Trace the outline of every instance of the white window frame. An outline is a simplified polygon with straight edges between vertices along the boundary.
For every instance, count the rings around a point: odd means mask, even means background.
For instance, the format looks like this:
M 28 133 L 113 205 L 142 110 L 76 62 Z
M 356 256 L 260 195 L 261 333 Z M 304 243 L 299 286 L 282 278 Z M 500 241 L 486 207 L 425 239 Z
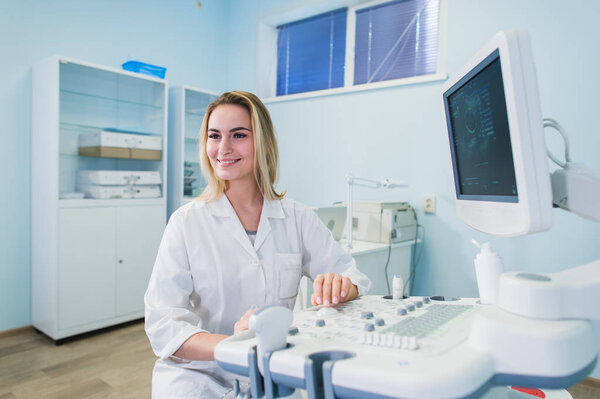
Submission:
M 356 10 L 388 2 L 391 0 L 327 0 L 282 10 L 261 18 L 257 26 L 256 79 L 257 94 L 262 98 L 264 103 L 271 103 L 355 92 L 369 90 L 445 80 L 447 79 L 446 64 L 446 36 L 447 12 L 447 0 L 439 0 L 438 51 L 436 73 L 411 77 L 354 85 L 354 71 Z M 343 87 L 306 92 L 280 96 L 276 96 L 277 62 L 277 50 L 278 26 L 297 21 L 344 7 L 348 7 L 346 31 L 346 48 L 344 82 Z

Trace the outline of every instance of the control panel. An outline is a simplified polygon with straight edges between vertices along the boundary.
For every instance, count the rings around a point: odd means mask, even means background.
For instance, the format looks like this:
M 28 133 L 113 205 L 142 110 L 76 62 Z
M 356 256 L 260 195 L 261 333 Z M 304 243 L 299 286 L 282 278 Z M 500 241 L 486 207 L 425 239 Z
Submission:
M 555 388 L 569 387 L 593 371 L 597 354 L 589 349 L 595 345 L 590 323 L 582 320 L 538 320 L 511 314 L 491 305 L 481 305 L 478 299 L 468 298 L 445 300 L 441 297 L 413 297 L 401 299 L 385 299 L 392 297 L 366 296 L 334 307 L 315 307 L 294 313 L 281 307 L 270 307 L 257 313 L 253 324 L 260 325 L 260 329 L 237 334 L 219 343 L 215 350 L 215 358 L 222 369 L 250 378 L 252 385 L 252 397 L 276 397 L 288 394 L 295 388 L 306 389 L 309 398 L 439 398 L 476 396 L 495 384 Z M 278 345 L 266 344 L 274 338 Z M 260 350 L 265 344 L 270 350 Z M 273 331 L 281 336 L 273 338 Z

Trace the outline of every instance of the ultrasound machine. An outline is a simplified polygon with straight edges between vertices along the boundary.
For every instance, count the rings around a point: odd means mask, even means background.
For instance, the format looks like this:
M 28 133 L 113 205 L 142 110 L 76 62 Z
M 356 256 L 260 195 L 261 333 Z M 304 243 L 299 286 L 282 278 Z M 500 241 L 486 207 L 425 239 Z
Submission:
M 250 329 L 221 341 L 215 349 L 215 357 L 220 367 L 250 381 L 250 392 L 240 393 L 239 398 L 273 398 L 289 395 L 297 388 L 305 390 L 308 398 L 472 398 L 484 396 L 497 386 L 527 386 L 543 388 L 567 388 L 580 381 L 594 369 L 598 351 L 589 319 L 600 319 L 600 260 L 557 273 L 539 274 L 514 272 L 501 274 L 496 304 L 484 305 L 476 298 L 411 297 L 363 296 L 353 301 L 329 308 L 318 306 L 294 313 L 283 307 L 271 306 L 260 309 L 250 318 Z M 586 199 L 598 203 L 599 179 L 593 173 L 573 175 L 567 166 L 550 178 L 534 67 L 528 34 L 523 31 L 500 32 L 476 54 L 469 64 L 445 85 L 443 94 L 454 173 L 458 215 L 468 225 L 487 234 L 502 236 L 518 236 L 546 230 L 552 225 L 552 204 L 600 222 L 596 209 L 580 207 L 581 195 L 572 187 L 585 186 L 595 197 Z

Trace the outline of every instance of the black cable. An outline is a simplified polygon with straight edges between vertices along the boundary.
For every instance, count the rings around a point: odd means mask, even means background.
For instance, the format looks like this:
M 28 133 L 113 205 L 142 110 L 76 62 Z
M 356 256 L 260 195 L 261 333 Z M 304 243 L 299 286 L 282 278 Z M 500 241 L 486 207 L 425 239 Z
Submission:
M 418 227 L 420 227 L 422 232 L 420 248 L 419 247 L 419 252 L 414 263 L 411 278 L 411 286 L 410 291 L 412 292 L 413 287 L 416 274 L 416 270 L 420 262 L 424 247 L 425 243 L 425 230 L 424 226 L 419 224 Z
M 413 244 L 413 249 L 411 252 L 411 268 L 408 279 L 404 284 L 403 293 L 407 285 L 410 281 L 409 297 L 412 293 L 416 271 L 422 255 L 425 242 L 425 231 L 424 227 L 418 223 L 418 219 L 416 211 L 414 212 L 415 226 L 415 236 Z M 419 253 L 416 257 L 415 255 L 417 251 L 418 241 L 418 237 L 419 227 L 422 231 L 422 239 L 421 244 L 419 249 Z

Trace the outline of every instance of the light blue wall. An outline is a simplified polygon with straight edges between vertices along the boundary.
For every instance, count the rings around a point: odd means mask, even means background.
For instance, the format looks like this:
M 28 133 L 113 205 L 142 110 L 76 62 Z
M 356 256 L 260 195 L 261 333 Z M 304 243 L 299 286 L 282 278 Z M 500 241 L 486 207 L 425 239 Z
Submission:
M 31 67 L 37 61 L 54 53 L 103 65 L 119 68 L 121 64 L 131 58 L 167 67 L 168 84 L 187 84 L 216 91 L 224 89 L 228 77 L 223 71 L 228 59 L 229 22 L 229 0 L 202 0 L 203 8 L 197 9 L 193 0 L 59 0 L 53 1 L 31 0 L 13 1 L 3 1 L 0 16 L 0 47 L 2 54 L 0 65 L 0 134 L 2 139 L 0 147 L 0 210 L 0 331 L 30 324 L 30 282 L 31 194 L 36 192 L 31 186 Z
M 409 188 L 387 192 L 355 189 L 356 198 L 409 200 L 418 210 L 419 221 L 425 226 L 425 249 L 416 277 L 414 293 L 456 296 L 478 296 L 473 261 L 476 250 L 470 243 L 472 238 L 482 241 L 489 240 L 501 255 L 508 271 L 554 272 L 600 258 L 600 226 L 560 210 L 554 210 L 554 225 L 550 231 L 520 238 L 488 237 L 471 229 L 459 220 L 455 211 L 452 174 L 441 92 L 442 82 L 269 104 L 279 136 L 282 160 L 280 186 L 292 197 L 307 204 L 320 205 L 345 199 L 344 175 L 348 172 L 371 178 L 384 177 L 403 180 L 410 184 Z M 596 35 L 589 34 L 591 28 L 597 25 L 600 3 L 583 0 L 565 2 L 537 0 L 449 0 L 448 5 L 447 50 L 447 71 L 452 75 L 490 38 L 500 29 L 526 28 L 530 33 L 537 67 L 543 116 L 560 120 L 571 138 L 572 158 L 600 171 L 600 136 L 594 120 L 600 105 L 598 94 L 600 79 L 595 70 L 600 62 Z M 285 5 L 277 1 L 248 2 L 243 0 L 232 0 L 231 26 L 230 61 L 230 88 L 255 89 L 254 76 L 255 26 L 262 17 L 275 13 Z M 437 214 L 424 216 L 422 210 L 424 194 L 436 194 Z M 548 132 L 551 147 L 560 150 L 553 132 Z M 315 2 L 287 1 L 285 7 Z M 249 67 L 239 72 L 236 68 L 241 62 Z M 597 328 L 597 340 L 600 347 L 600 328 Z M 597 368 L 594 375 L 600 376 Z
M 196 9 L 192 0 L 52 1 L 19 0 L 5 3 L 0 14 L 0 47 L 3 53 L 0 69 L 0 120 L 2 143 L 0 147 L 1 220 L 0 253 L 0 331 L 30 324 L 30 241 L 31 153 L 30 148 L 31 64 L 48 55 L 59 54 L 116 68 L 129 57 L 168 67 L 169 84 L 187 84 L 217 91 L 227 88 L 255 90 L 255 26 L 262 16 L 307 1 L 253 0 L 203 0 L 203 9 Z M 426 232 L 426 243 L 415 285 L 415 293 L 472 296 L 477 295 L 472 259 L 475 253 L 469 239 L 490 240 L 504 258 L 506 270 L 556 271 L 600 258 L 600 226 L 556 209 L 553 230 L 521 238 L 489 238 L 466 227 L 456 216 L 448 147 L 441 98 L 441 82 L 403 87 L 280 103 L 269 105 L 279 134 L 282 159 L 280 188 L 287 190 L 290 196 L 308 204 L 321 205 L 345 198 L 344 176 L 348 171 L 364 177 L 387 177 L 408 181 L 410 188 L 387 193 L 355 189 L 356 198 L 409 200 L 416 208 Z M 600 104 L 597 95 L 600 79 L 593 69 L 600 63 L 596 40 L 587 32 L 597 24 L 600 3 L 590 1 L 550 2 L 542 0 L 450 0 L 447 35 L 447 71 L 452 74 L 499 29 L 524 28 L 530 31 L 537 65 L 543 115 L 559 119 L 571 137 L 573 158 L 600 171 L 600 138 L 593 120 Z M 437 215 L 422 215 L 423 194 L 437 195 Z

